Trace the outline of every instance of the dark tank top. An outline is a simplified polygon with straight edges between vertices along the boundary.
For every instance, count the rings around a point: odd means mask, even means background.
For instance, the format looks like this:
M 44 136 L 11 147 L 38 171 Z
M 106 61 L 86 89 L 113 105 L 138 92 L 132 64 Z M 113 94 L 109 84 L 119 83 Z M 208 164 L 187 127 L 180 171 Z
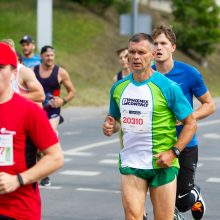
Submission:
M 44 90 L 45 95 L 50 94 L 53 96 L 59 96 L 60 94 L 60 87 L 61 87 L 58 81 L 58 76 L 59 66 L 55 65 L 50 76 L 46 78 L 42 78 L 39 73 L 40 65 L 38 65 L 34 67 L 34 70 L 36 77 L 41 84 Z
M 122 71 L 121 71 L 117 73 L 117 81 L 121 80 L 123 78 L 122 75 Z

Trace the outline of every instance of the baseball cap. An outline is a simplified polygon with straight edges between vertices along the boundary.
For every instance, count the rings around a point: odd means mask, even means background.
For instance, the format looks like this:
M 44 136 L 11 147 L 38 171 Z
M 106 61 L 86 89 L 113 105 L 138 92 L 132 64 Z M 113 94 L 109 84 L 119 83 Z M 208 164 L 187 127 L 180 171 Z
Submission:
M 26 35 L 20 40 L 20 44 L 24 43 L 22 42 L 34 43 L 34 41 L 31 36 L 27 35 Z
M 9 45 L 0 42 L 0 65 L 11 65 L 15 67 L 16 69 L 17 67 L 17 58 L 15 52 L 11 49 Z
M 54 50 L 54 48 L 53 47 L 49 45 L 46 45 L 42 47 L 41 50 L 40 54 L 42 54 L 48 51 L 48 49 Z

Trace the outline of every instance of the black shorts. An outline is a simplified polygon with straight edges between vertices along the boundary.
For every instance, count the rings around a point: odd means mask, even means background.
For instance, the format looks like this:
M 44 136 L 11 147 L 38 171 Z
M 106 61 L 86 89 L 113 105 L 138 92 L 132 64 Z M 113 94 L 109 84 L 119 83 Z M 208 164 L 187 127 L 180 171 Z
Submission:
M 55 118 L 60 116 L 61 108 L 47 108 L 43 110 L 47 111 L 46 112 L 49 119 Z
M 197 169 L 198 155 L 198 146 L 193 146 L 195 147 L 185 148 L 181 153 L 179 159 L 180 166 L 179 173 L 177 179 L 177 195 L 182 194 L 180 195 L 185 194 L 191 191 L 194 186 L 195 175 L 196 167 Z
M 0 215 L 0 220 L 14 220 L 16 219 L 12 218 L 6 216 Z

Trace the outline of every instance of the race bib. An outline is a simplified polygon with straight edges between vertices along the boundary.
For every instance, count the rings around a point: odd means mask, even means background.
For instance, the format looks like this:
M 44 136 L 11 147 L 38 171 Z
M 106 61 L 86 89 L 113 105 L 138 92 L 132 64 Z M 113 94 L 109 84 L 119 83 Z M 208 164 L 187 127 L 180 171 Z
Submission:
M 0 166 L 5 166 L 12 165 L 14 164 L 13 157 L 13 134 L 1 134 L 0 137 Z
M 130 110 L 131 111 L 122 111 L 121 118 L 122 131 L 125 132 L 135 132 L 139 133 L 152 131 L 151 130 L 151 124 L 149 119 L 150 115 L 148 112 L 139 112 L 138 110 L 138 114 L 135 113 Z

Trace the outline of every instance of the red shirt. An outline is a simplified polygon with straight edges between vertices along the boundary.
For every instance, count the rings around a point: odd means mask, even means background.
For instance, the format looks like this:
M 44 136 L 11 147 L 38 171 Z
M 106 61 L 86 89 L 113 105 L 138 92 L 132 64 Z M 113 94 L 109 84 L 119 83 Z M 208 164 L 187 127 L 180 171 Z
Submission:
M 58 139 L 48 120 L 46 113 L 37 105 L 31 101 L 26 99 L 15 93 L 12 98 L 12 99 L 7 102 L 0 105 L 0 136 L 9 132 L 13 133 L 13 153 L 14 161 L 13 165 L 7 166 L 0 166 L 0 172 L 4 172 L 12 174 L 20 173 L 35 165 L 37 149 L 43 150 L 57 143 Z M 21 220 L 41 220 L 41 204 L 38 184 L 35 183 L 19 187 L 16 191 L 2 195 L 0 195 L 0 215 L 3 215 Z

